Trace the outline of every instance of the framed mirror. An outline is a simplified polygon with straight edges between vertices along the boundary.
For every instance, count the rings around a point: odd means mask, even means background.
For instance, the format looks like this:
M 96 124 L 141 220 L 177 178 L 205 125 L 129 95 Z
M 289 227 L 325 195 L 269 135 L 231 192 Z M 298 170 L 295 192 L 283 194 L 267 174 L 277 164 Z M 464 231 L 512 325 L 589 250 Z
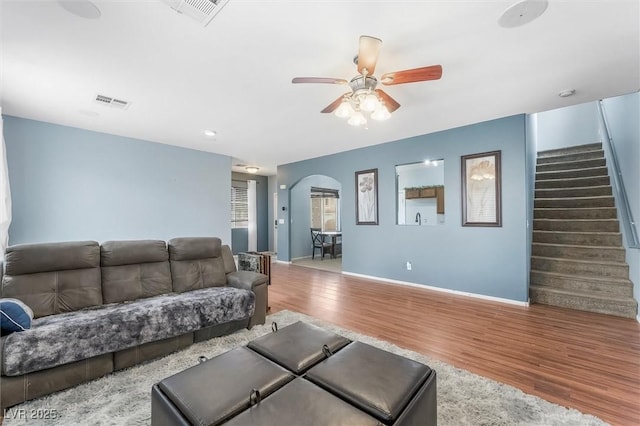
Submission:
M 398 225 L 425 226 L 445 224 L 445 212 L 444 159 L 435 160 L 427 160 L 417 163 L 404 164 L 396 166 L 396 187 L 397 191 L 396 217 Z

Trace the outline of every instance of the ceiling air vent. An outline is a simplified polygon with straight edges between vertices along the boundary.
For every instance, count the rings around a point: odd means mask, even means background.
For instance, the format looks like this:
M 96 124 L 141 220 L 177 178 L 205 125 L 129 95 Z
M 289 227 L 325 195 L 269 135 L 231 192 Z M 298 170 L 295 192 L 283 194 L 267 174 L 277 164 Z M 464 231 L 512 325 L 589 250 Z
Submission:
M 211 21 L 221 10 L 229 0 L 162 0 L 177 12 L 193 18 L 204 26 L 207 26 Z
M 124 110 L 128 108 L 131 102 L 126 101 L 98 94 L 95 96 L 95 101 L 100 104 L 111 107 Z

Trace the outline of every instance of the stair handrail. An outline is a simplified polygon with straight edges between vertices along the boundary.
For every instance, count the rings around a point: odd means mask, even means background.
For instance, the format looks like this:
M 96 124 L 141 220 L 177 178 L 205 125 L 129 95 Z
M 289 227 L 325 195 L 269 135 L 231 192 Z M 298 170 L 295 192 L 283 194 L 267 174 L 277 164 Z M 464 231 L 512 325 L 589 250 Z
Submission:
M 620 200 L 621 203 L 620 208 L 622 222 L 626 230 L 627 240 L 629 248 L 640 248 L 640 243 L 636 226 L 629 203 L 624 183 L 615 148 L 614 141 L 611 134 L 609 125 L 606 116 L 603 100 L 599 100 L 597 103 L 602 126 L 604 133 L 603 138 L 611 155 L 612 172 L 614 187 L 617 194 L 616 200 Z

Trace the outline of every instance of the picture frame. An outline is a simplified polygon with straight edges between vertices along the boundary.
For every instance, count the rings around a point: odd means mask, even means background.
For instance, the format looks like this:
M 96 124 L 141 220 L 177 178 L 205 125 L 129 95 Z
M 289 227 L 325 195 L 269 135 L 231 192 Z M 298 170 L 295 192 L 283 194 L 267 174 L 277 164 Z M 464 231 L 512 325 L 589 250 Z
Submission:
M 356 209 L 356 225 L 378 225 L 378 168 L 365 170 L 355 172 Z
M 501 192 L 501 150 L 461 156 L 462 208 L 462 226 L 497 227 L 502 227 Z

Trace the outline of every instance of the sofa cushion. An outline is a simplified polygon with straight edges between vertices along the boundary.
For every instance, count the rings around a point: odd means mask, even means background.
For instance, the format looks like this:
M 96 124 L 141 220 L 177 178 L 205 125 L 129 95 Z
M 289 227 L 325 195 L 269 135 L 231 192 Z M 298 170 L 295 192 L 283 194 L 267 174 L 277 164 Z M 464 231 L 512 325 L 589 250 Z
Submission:
M 167 248 L 164 241 L 154 240 L 141 240 L 139 241 L 106 241 L 101 246 L 101 270 L 103 303 L 109 303 L 120 302 L 145 298 L 172 292 L 171 274 L 169 265 Z
M 29 244 L 12 246 L 7 249 L 5 263 L 6 267 L 0 292 L 0 296 L 19 299 L 25 303 L 33 310 L 35 318 L 77 310 L 102 304 L 102 294 L 99 262 L 100 258 L 100 249 L 98 243 L 93 241 Z
M 19 275 L 66 270 L 93 268 L 99 266 L 100 253 L 98 243 L 94 241 L 74 241 L 72 242 L 64 242 L 29 244 L 16 245 L 8 247 L 5 256 L 5 275 Z
M 173 291 L 182 292 L 211 287 L 226 285 L 225 265 L 222 258 L 221 247 L 221 239 L 213 237 L 194 237 L 190 238 L 176 238 L 169 241 L 168 245 L 172 279 Z
M 25 374 L 103 354 L 191 332 L 209 326 L 249 318 L 255 310 L 255 295 L 249 291 L 226 287 L 215 287 L 179 294 L 164 295 L 125 303 L 105 305 L 100 307 L 45 317 L 33 321 L 32 329 L 19 333 L 13 333 L 5 337 L 3 350 L 2 371 L 4 375 L 13 376 Z
M 25 331 L 31 327 L 31 323 L 33 319 L 33 311 L 28 306 L 18 299 L 6 298 L 4 299 L 0 299 L 0 324 L 1 334 L 4 335 L 13 332 Z

